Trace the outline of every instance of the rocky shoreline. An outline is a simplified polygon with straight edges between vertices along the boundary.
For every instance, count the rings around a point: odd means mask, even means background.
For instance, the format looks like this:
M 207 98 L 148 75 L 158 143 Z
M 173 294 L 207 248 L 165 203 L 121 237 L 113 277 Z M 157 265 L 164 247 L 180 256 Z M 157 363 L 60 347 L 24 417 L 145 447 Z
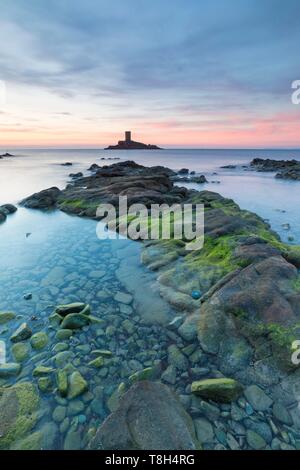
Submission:
M 153 203 L 203 203 L 205 207 L 205 243 L 202 251 L 186 252 L 184 241 L 169 240 L 143 242 L 142 261 L 157 277 L 160 295 L 173 308 L 173 318 L 160 324 L 143 325 L 138 318 L 128 319 L 133 300 L 130 294 L 120 292 L 116 298 L 123 306 L 118 314 L 112 315 L 104 310 L 99 315 L 86 304 L 57 306 L 49 317 L 47 338 L 39 331 L 27 332 L 27 338 L 14 343 L 20 332 L 12 332 L 13 343 L 32 348 L 42 340 L 41 352 L 49 343 L 56 353 L 54 359 L 47 354 L 33 365 L 30 360 L 26 368 L 49 367 L 29 372 L 36 378 L 25 385 L 21 382 L 2 390 L 2 410 L 9 399 L 22 400 L 23 395 L 13 387 L 25 387 L 35 405 L 38 399 L 36 384 L 42 394 L 54 389 L 58 407 L 54 415 L 65 434 L 63 448 L 150 449 L 290 449 L 300 448 L 300 418 L 297 389 L 300 372 L 291 362 L 291 343 L 299 336 L 300 294 L 300 249 L 282 243 L 265 222 L 255 214 L 242 210 L 231 200 L 212 192 L 190 190 L 174 186 L 172 179 L 178 177 L 172 170 L 162 167 L 146 168 L 131 161 L 94 169 L 91 176 L 77 178 L 63 190 L 51 188 L 26 198 L 22 203 L 25 207 L 41 209 L 57 208 L 71 214 L 95 219 L 98 203 L 109 202 L 116 205 L 119 195 L 127 195 L 129 203 L 142 202 L 148 207 Z M 45 444 L 31 431 L 36 421 L 11 441 L 11 431 L 16 428 L 16 415 L 6 415 L 1 435 L 7 436 L 4 447 L 38 447 Z M 111 415 L 105 419 L 101 397 L 95 394 L 88 379 L 90 370 L 94 370 L 93 379 L 101 386 L 111 377 L 119 377 L 120 383 L 104 400 Z M 84 424 L 82 400 L 89 404 L 89 393 L 95 410 L 99 402 L 101 420 L 91 422 L 85 439 L 78 438 Z M 9 377 L 27 377 L 16 362 L 10 365 Z M 94 329 L 100 330 L 94 347 L 90 347 L 85 336 Z M 74 347 L 82 352 L 86 365 L 77 365 Z M 130 343 L 131 352 L 122 357 L 118 352 L 120 347 L 126 349 Z M 75 384 L 81 386 L 79 395 L 74 396 L 70 389 Z M 67 429 L 72 415 L 77 418 L 77 425 Z M 172 437 L 173 423 L 177 423 L 178 435 Z M 24 347 L 14 347 L 16 356 Z M 175 399 L 167 387 L 178 395 Z
M 277 160 L 256 158 L 250 163 L 250 167 L 255 169 L 260 172 L 276 172 L 275 177 L 279 179 L 299 181 L 300 179 L 300 162 L 296 160 Z

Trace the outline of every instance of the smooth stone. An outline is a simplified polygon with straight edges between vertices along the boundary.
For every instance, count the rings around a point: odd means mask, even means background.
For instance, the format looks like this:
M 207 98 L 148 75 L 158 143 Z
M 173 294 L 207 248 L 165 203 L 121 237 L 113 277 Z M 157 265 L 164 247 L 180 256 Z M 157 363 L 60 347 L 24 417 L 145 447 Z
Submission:
M 4 324 L 13 320 L 16 318 L 16 314 L 12 312 L 0 312 L 0 325 Z
M 30 327 L 29 327 L 27 323 L 24 323 L 19 326 L 19 327 L 12 335 L 10 339 L 11 341 L 15 343 L 29 339 L 32 335 L 32 331 Z
M 191 386 L 191 390 L 195 395 L 218 402 L 228 403 L 237 399 L 241 394 L 243 390 L 242 385 L 234 379 L 226 378 L 220 378 L 216 379 L 207 379 L 193 382 Z
M 50 367 L 42 366 L 37 366 L 33 371 L 33 373 L 32 373 L 34 377 L 39 376 L 50 374 L 55 371 L 54 370 L 54 369 Z
M 83 310 L 85 309 L 86 305 L 85 303 L 77 302 L 74 303 L 62 305 L 58 305 L 55 309 L 55 312 L 61 316 L 65 317 L 67 315 L 73 313 L 79 313 Z
M 134 383 L 140 381 L 149 380 L 153 379 L 156 374 L 157 370 L 153 367 L 149 367 L 142 370 L 136 372 L 129 377 L 129 381 L 130 383 Z
M 38 387 L 40 391 L 45 393 L 46 392 L 51 390 L 52 388 L 52 381 L 50 377 L 40 377 L 38 380 Z
M 251 430 L 247 430 L 246 435 L 246 439 L 248 444 L 252 449 L 256 450 L 260 450 L 266 447 L 266 441 L 260 435 L 255 432 Z
M 54 410 L 52 415 L 52 419 L 56 422 L 59 423 L 63 422 L 66 416 L 66 407 L 62 406 L 57 406 Z
M 169 364 L 182 371 L 186 371 L 188 368 L 188 361 L 186 357 L 184 356 L 176 345 L 170 345 L 168 348 L 168 360 Z
M 7 378 L 18 375 L 20 373 L 21 369 L 21 365 L 18 363 L 6 363 L 4 364 L 0 364 L 0 378 Z
M 63 397 L 67 396 L 68 386 L 68 382 L 67 373 L 63 370 L 58 370 L 56 373 L 56 381 L 59 393 Z
M 273 402 L 273 401 L 261 388 L 256 385 L 250 385 L 245 389 L 244 394 L 247 400 L 256 411 L 265 411 L 269 409 Z
M 73 399 L 81 395 L 88 390 L 88 385 L 86 381 L 78 371 L 74 371 L 71 375 L 69 379 L 69 386 L 68 397 L 69 399 Z
M 196 430 L 196 434 L 199 441 L 201 443 L 213 442 L 214 438 L 214 433 L 213 428 L 211 424 L 207 419 L 203 418 L 199 418 L 195 420 L 194 421 L 195 428 Z
M 40 350 L 44 348 L 48 343 L 49 340 L 47 334 L 44 332 L 38 332 L 31 336 L 30 342 L 33 349 Z
M 86 315 L 81 314 L 83 313 L 73 313 L 66 316 L 65 316 L 61 324 L 61 328 L 64 329 L 72 329 L 70 330 L 83 328 L 85 326 L 89 325 L 90 321 L 89 317 Z
M 176 369 L 173 365 L 169 365 L 166 370 L 162 373 L 161 378 L 163 381 L 169 384 L 174 385 L 176 382 Z
M 69 345 L 68 344 L 63 342 L 61 342 L 57 343 L 52 349 L 54 353 L 57 353 L 68 350 L 69 349 Z
M 95 359 L 89 362 L 88 365 L 95 368 L 100 368 L 104 365 L 104 361 L 103 357 L 100 356 Z
M 71 360 L 74 356 L 74 353 L 71 351 L 63 351 L 58 353 L 53 357 L 53 359 L 56 366 L 56 367 L 60 368 L 66 366 Z
M 193 290 L 191 293 L 191 297 L 195 300 L 196 300 L 200 299 L 202 295 L 200 291 L 196 290 Z
M 64 443 L 64 450 L 80 450 L 81 448 L 81 438 L 80 431 L 78 430 L 76 431 L 71 429 L 67 434 Z
M 20 342 L 13 344 L 11 349 L 12 353 L 13 356 L 17 363 L 18 362 L 22 362 L 26 360 L 29 356 L 30 352 L 30 348 L 29 344 Z
M 272 409 L 273 413 L 273 416 L 279 421 L 287 425 L 292 425 L 293 423 L 292 417 L 291 416 L 288 410 L 283 404 L 279 402 L 275 402 Z
M 75 401 L 71 401 L 68 406 L 67 413 L 68 416 L 74 416 L 79 414 L 84 410 L 85 406 L 83 402 L 79 400 L 73 400 Z
M 61 329 L 57 331 L 55 337 L 58 340 L 63 341 L 70 338 L 73 334 L 73 331 L 70 329 Z
M 110 357 L 112 356 L 112 352 L 108 350 L 95 349 L 97 350 L 91 350 L 91 355 L 97 355 L 105 357 Z
M 127 304 L 127 305 L 131 303 L 133 299 L 133 296 L 129 294 L 123 292 L 119 292 L 114 296 L 114 300 L 117 302 Z

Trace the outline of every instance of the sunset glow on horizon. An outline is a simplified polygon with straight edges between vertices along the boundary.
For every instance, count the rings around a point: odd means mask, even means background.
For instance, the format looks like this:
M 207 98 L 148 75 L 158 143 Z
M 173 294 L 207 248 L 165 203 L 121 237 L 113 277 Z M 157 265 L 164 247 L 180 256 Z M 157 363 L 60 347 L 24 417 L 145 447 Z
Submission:
M 5 101 L 0 99 L 0 148 L 38 147 L 43 148 L 102 148 L 123 138 L 124 130 L 131 129 L 135 140 L 168 148 L 300 148 L 300 107 L 291 102 L 291 83 L 300 77 L 298 51 L 296 45 L 300 37 L 298 22 L 299 2 L 291 0 L 285 4 L 277 0 L 227 2 L 229 0 L 215 0 L 211 2 L 175 0 L 167 5 L 159 1 L 133 0 L 129 2 L 117 0 L 113 3 L 93 0 L 71 2 L 54 0 L 47 4 L 34 0 L 3 0 L 1 6 L 0 32 L 7 39 L 0 44 L 0 79 L 6 86 Z

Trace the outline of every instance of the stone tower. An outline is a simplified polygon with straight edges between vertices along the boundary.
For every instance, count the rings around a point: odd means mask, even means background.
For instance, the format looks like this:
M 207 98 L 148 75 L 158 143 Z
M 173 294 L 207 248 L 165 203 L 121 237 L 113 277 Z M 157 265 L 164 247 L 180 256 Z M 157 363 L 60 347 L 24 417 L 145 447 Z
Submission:
M 125 141 L 127 142 L 131 142 L 131 131 L 125 131 Z

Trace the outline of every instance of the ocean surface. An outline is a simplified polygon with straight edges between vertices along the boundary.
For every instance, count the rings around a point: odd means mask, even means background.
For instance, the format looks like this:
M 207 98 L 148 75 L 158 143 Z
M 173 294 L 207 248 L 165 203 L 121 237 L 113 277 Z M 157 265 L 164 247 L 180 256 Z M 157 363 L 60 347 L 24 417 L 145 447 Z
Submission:
M 201 174 L 205 174 L 209 183 L 202 185 L 186 185 L 200 190 L 205 189 L 218 192 L 224 196 L 232 198 L 243 208 L 253 211 L 269 221 L 273 229 L 281 236 L 282 240 L 291 243 L 300 243 L 300 220 L 299 216 L 300 200 L 300 182 L 283 181 L 275 179 L 275 173 L 262 173 L 246 171 L 242 166 L 247 164 L 255 157 L 278 159 L 300 159 L 300 150 L 172 150 L 150 151 L 107 151 L 94 149 L 88 150 L 20 150 L 8 149 L 17 157 L 0 160 L 0 203 L 16 202 L 36 191 L 53 186 L 64 187 L 70 173 L 81 171 L 88 175 L 87 169 L 92 163 L 105 164 L 115 163 L 113 161 L 101 160 L 101 158 L 119 158 L 123 160 L 132 160 L 148 166 L 155 165 L 164 165 L 176 170 L 184 167 Z M 241 165 L 236 169 L 224 169 L 220 167 L 228 165 Z M 68 168 L 60 165 L 67 161 L 74 164 Z M 285 230 L 286 224 L 290 224 L 290 230 Z

